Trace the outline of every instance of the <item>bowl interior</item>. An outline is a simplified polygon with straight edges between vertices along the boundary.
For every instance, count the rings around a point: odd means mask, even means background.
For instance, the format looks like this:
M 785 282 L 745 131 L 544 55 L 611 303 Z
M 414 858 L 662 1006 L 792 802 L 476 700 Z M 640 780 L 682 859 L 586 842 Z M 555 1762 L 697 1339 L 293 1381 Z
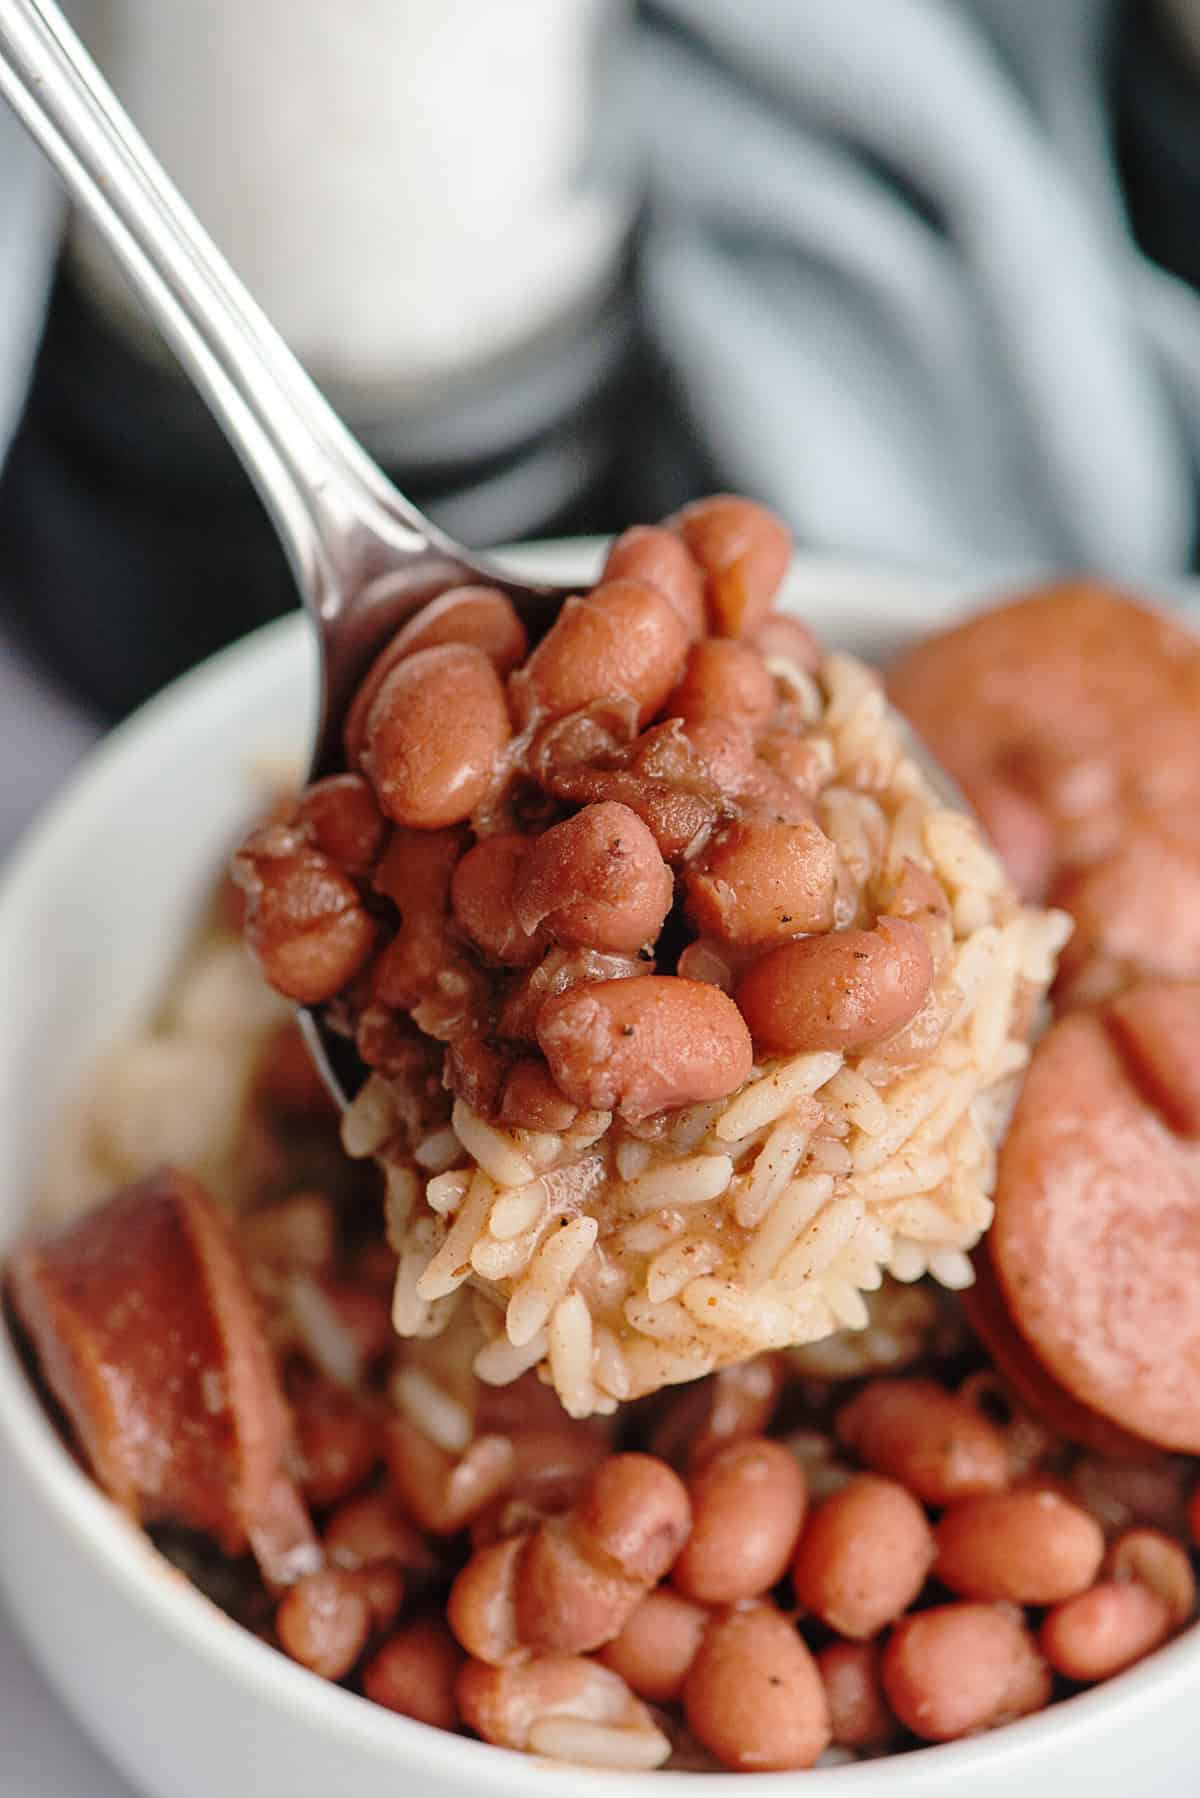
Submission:
M 10 863 L 0 894 L 0 1247 L 25 1227 L 42 1155 L 62 1108 L 99 1052 L 130 1029 L 153 1005 L 207 893 L 221 856 L 253 813 L 266 776 L 282 764 L 302 770 L 313 713 L 315 658 L 305 622 L 295 616 L 257 633 L 169 689 L 108 740 Z M 98 1577 L 124 1582 L 163 1628 L 186 1638 L 196 1653 L 225 1663 L 261 1700 L 343 1740 L 348 1755 L 369 1749 L 419 1778 L 418 1768 L 454 1768 L 462 1790 L 525 1793 L 533 1782 L 531 1762 L 411 1724 L 315 1679 L 228 1622 L 181 1582 L 166 1580 L 140 1537 L 112 1512 L 66 1454 L 27 1385 L 5 1332 L 0 1329 L 0 1446 L 65 1531 L 86 1542 Z M 806 1792 L 872 1795 L 997 1790 L 1037 1762 L 1045 1744 L 1068 1744 L 1102 1717 L 1135 1716 L 1145 1694 L 1195 1679 L 1200 1640 L 1184 1640 L 1112 1688 L 984 1739 L 882 1763 L 802 1776 Z M 789 585 L 789 600 L 829 641 L 876 659 L 891 653 L 912 635 L 944 623 L 972 601 L 971 589 L 800 560 Z M 532 574 L 586 581 L 598 565 L 599 544 L 579 541 L 512 552 L 511 561 Z M 557 1795 L 626 1791 L 643 1779 L 537 1767 L 539 1789 Z M 712 1797 L 743 1788 L 740 1779 L 704 1775 L 701 1789 Z

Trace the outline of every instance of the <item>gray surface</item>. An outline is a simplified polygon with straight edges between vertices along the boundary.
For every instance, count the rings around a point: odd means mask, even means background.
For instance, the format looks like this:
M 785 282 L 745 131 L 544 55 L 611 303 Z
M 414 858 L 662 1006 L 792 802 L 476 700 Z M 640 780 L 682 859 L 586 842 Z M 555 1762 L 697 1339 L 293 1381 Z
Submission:
M 98 735 L 97 726 L 64 698 L 32 665 L 17 646 L 0 636 L 0 864 L 4 861 L 20 835 L 66 778 Z

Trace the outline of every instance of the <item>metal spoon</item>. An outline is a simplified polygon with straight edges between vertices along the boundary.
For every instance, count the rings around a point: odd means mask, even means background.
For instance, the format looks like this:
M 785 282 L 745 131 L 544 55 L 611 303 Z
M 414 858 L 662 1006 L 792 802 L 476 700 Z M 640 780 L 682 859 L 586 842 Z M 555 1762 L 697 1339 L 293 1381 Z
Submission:
M 445 535 L 393 486 L 339 419 L 228 265 L 146 145 L 53 0 L 0 0 L 0 90 L 106 239 L 124 272 L 201 392 L 260 493 L 289 559 L 300 596 L 315 625 L 320 649 L 320 709 L 310 779 L 341 766 L 341 729 L 352 695 L 369 662 L 404 619 L 428 599 L 454 585 L 479 582 L 502 589 L 534 629 L 544 628 L 567 590 L 517 581 Z M 339 1100 L 362 1078 L 356 1056 L 312 1014 L 301 1014 L 322 1070 Z

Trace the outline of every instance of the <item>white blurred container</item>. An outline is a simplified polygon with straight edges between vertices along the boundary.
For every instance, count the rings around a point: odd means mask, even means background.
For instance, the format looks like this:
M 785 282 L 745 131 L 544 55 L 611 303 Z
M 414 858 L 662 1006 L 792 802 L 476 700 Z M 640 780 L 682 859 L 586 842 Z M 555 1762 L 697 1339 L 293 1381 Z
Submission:
M 193 208 L 276 325 L 319 379 L 341 395 L 377 406 L 381 387 L 401 401 L 523 346 L 590 306 L 612 281 L 632 216 L 631 192 L 598 168 L 594 152 L 606 62 L 630 14 L 629 0 L 358 0 L 340 8 L 315 0 L 92 0 L 84 27 L 115 90 Z M 89 227 L 80 222 L 72 233 L 75 256 L 93 293 L 142 340 L 149 334 L 118 273 Z

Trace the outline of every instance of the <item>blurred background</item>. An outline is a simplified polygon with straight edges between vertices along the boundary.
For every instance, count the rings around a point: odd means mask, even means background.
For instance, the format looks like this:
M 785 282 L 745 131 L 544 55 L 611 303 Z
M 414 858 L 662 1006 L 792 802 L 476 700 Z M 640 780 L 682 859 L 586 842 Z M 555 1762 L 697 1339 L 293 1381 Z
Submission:
M 1085 567 L 1161 590 L 1194 566 L 1200 431 L 1200 0 L 503 0 L 355 0 L 74 0 L 69 12 L 123 101 L 214 237 L 373 454 L 412 497 L 470 544 L 614 529 L 717 487 L 743 488 L 777 506 L 810 551 L 940 573 L 1011 581 L 1048 568 Z M 7 113 L 0 137 L 0 855 L 97 734 L 181 670 L 292 604 L 289 575 L 241 469 L 97 245 Z

